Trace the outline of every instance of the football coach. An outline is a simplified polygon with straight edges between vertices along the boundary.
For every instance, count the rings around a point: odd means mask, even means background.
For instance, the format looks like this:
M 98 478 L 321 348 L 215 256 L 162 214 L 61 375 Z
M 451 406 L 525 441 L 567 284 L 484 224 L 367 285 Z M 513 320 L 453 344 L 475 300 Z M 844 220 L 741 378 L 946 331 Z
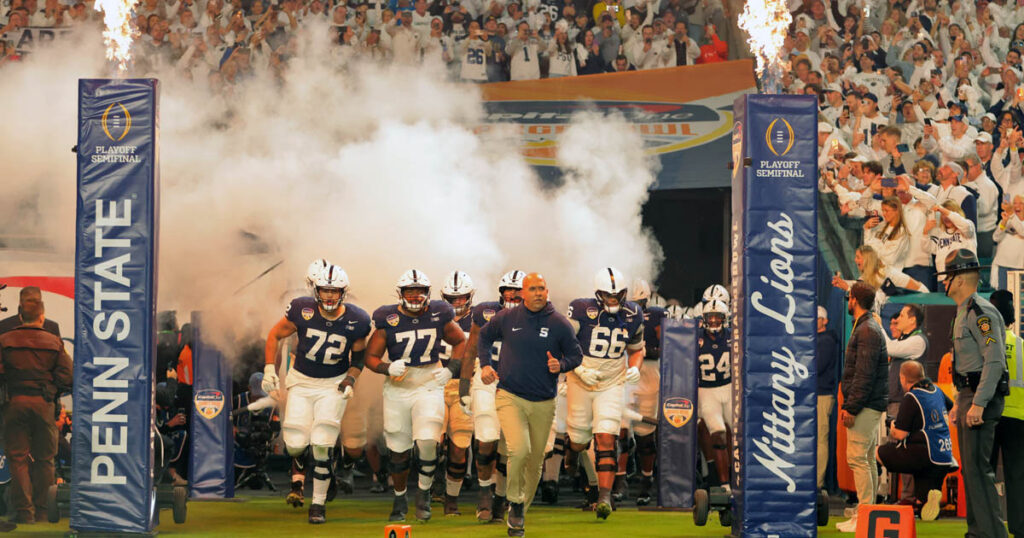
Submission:
M 507 447 L 507 482 L 506 491 L 509 508 L 507 520 L 509 536 L 525 536 L 525 508 L 532 500 L 540 480 L 546 445 L 555 411 L 555 399 L 559 374 L 573 370 L 582 362 L 582 351 L 568 320 L 556 311 L 548 299 L 548 290 L 544 277 L 537 273 L 531 273 L 524 278 L 521 294 L 523 301 L 519 306 L 499 311 L 480 331 L 478 345 L 481 373 L 484 380 L 497 376 L 496 408 L 500 425 Z M 502 342 L 496 373 L 491 362 L 490 349 L 495 341 Z

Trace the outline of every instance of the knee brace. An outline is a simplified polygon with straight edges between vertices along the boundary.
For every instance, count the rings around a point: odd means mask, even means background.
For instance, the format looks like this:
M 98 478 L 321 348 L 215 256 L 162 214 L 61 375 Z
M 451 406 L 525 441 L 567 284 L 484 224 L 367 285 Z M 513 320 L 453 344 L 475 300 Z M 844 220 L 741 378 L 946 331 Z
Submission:
M 497 458 L 497 450 L 485 454 L 480 451 L 480 444 L 478 443 L 474 451 L 474 457 L 477 467 L 486 467 L 493 463 Z
M 438 463 L 437 450 L 437 443 L 433 441 L 419 440 L 415 442 L 419 458 L 419 474 L 430 475 L 435 471 Z
M 504 458 L 500 458 L 495 467 L 496 471 L 503 476 L 507 475 L 507 462 Z
M 449 477 L 455 480 L 460 480 L 464 478 L 467 472 L 468 465 L 466 461 L 459 463 L 453 462 L 450 458 L 447 464 L 447 473 Z
M 617 438 L 617 443 L 618 453 L 621 455 L 629 453 L 631 446 L 632 438 L 628 436 L 621 436 Z
M 606 471 L 609 472 L 615 472 L 617 469 L 616 459 L 614 450 L 605 450 L 597 449 L 595 452 L 596 465 L 595 467 L 598 472 Z
M 324 446 L 313 446 L 312 451 L 314 463 L 313 471 L 312 475 L 314 479 L 323 480 L 327 480 L 331 479 L 331 456 L 332 448 Z
M 712 448 L 716 450 L 727 450 L 726 441 L 726 432 L 717 432 L 711 435 Z
M 388 465 L 389 471 L 392 475 L 401 473 L 409 470 L 410 466 L 410 451 L 406 451 L 402 452 L 392 452 Z
M 648 435 L 638 436 L 636 438 L 636 448 L 638 456 L 648 456 L 656 454 L 656 445 L 655 436 L 653 433 Z
M 554 439 L 554 441 L 552 453 L 555 455 L 564 455 L 566 451 L 566 440 L 564 436 L 559 436 Z

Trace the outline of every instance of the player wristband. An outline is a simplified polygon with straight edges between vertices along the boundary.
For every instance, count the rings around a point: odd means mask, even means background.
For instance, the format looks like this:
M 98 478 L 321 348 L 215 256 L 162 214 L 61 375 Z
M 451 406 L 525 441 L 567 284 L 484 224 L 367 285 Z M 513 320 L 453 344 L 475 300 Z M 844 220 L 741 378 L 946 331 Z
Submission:
M 348 387 L 353 387 L 356 382 L 356 378 L 348 374 L 340 383 L 338 387 L 339 391 L 343 391 L 345 387 L 350 386 Z
M 388 375 L 389 364 L 382 361 L 375 367 L 371 369 L 375 372 L 384 375 Z

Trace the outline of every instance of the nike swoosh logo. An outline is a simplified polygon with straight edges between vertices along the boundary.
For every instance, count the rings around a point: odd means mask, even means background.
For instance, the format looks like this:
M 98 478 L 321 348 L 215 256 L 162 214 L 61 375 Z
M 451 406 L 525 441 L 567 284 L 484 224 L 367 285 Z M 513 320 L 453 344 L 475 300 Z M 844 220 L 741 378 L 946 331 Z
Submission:
M 523 328 L 513 328 L 512 330 L 513 332 L 521 330 Z

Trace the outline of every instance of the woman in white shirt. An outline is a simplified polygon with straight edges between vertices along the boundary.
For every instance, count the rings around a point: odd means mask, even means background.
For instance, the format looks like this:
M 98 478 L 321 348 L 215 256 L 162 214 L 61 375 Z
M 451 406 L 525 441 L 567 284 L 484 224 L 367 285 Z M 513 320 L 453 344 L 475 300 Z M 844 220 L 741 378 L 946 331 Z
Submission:
M 1015 195 L 1012 201 L 1012 206 L 1008 207 L 1004 205 L 999 224 L 994 234 L 994 239 L 998 244 L 992 264 L 990 278 L 991 284 L 994 289 L 1004 289 L 1008 283 L 1006 278 L 1007 270 L 1024 269 L 1024 195 Z
M 892 288 L 901 288 L 924 293 L 928 292 L 924 285 L 897 269 L 886 267 L 873 247 L 869 245 L 863 245 L 855 251 L 854 261 L 860 273 L 859 279 L 876 289 L 875 303 L 872 310 L 879 313 L 887 300 L 888 295 L 885 290 L 893 291 Z M 833 277 L 832 286 L 848 291 L 855 281 L 842 279 L 838 274 Z
M 864 224 L 864 237 L 863 244 L 872 246 L 885 266 L 898 270 L 904 267 L 909 249 L 910 238 L 904 219 L 902 204 L 899 199 L 894 196 L 888 196 L 880 203 L 880 213 L 870 217 Z
M 934 255 L 936 271 L 942 273 L 945 269 L 945 260 L 948 253 L 960 249 L 968 249 L 976 253 L 977 249 L 975 226 L 971 221 L 964 217 L 962 210 L 955 200 L 947 200 L 933 209 L 940 214 L 941 225 L 934 217 L 927 220 L 923 231 L 922 248 Z M 944 280 L 944 275 L 939 275 L 939 281 Z
M 555 27 L 554 39 L 550 43 L 547 53 L 549 58 L 549 78 L 555 78 L 571 76 L 577 76 L 576 48 L 581 45 L 570 40 L 567 32 L 568 24 L 564 19 L 558 21 Z

